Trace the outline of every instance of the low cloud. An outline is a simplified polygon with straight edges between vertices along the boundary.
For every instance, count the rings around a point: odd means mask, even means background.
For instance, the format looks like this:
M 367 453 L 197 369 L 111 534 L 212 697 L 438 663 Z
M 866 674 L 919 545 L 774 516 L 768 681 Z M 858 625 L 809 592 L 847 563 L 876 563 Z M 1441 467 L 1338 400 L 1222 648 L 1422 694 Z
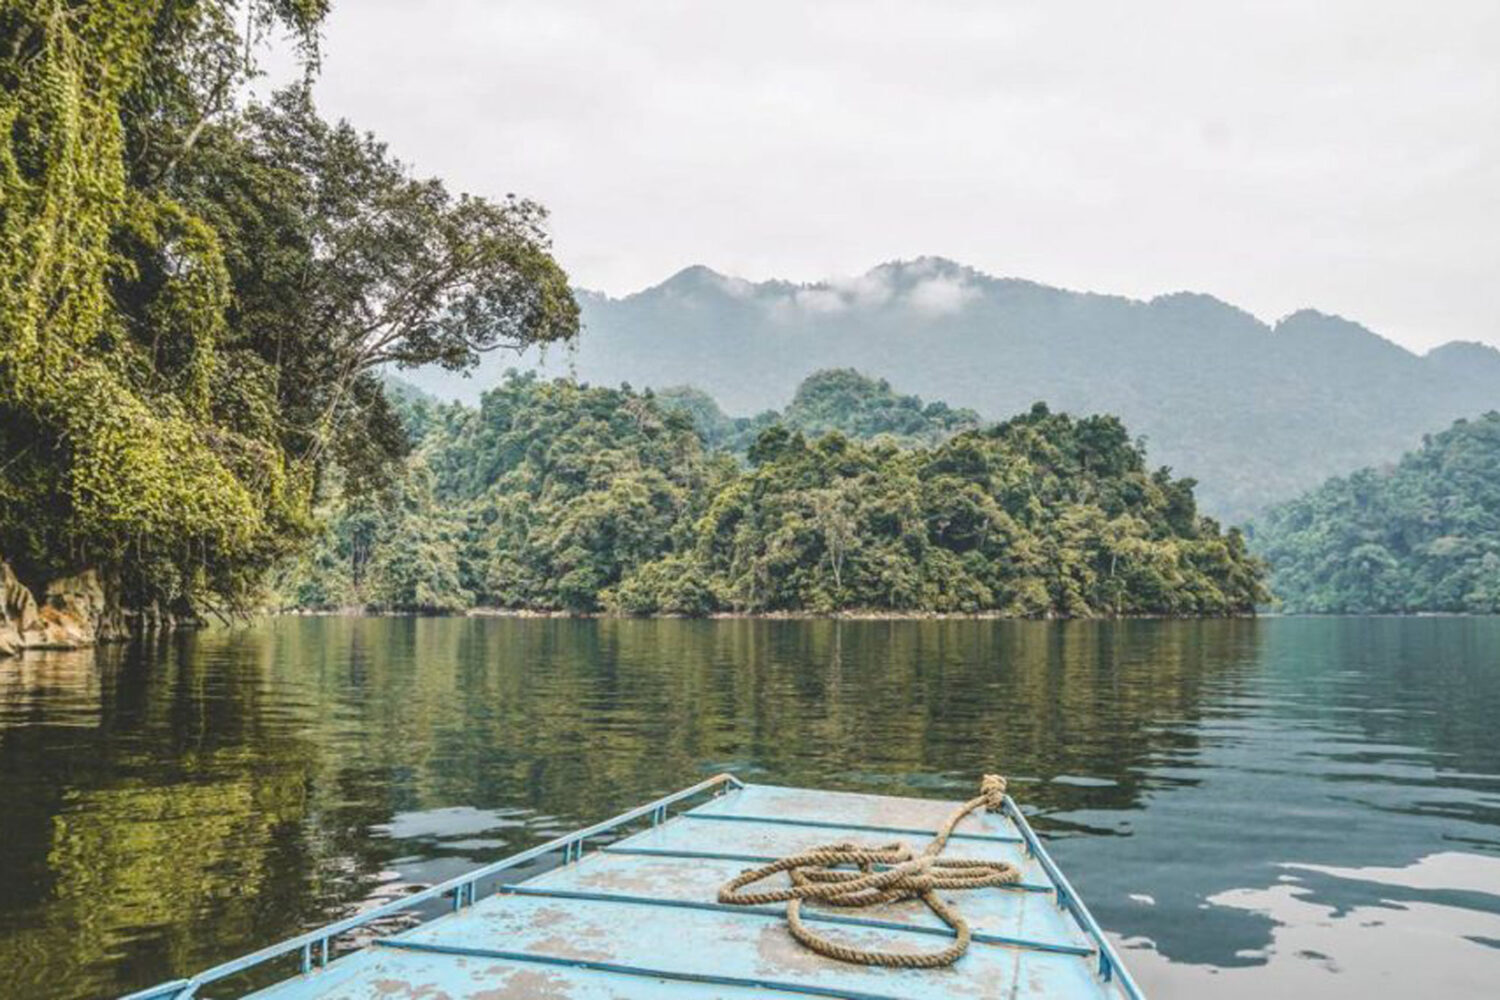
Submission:
M 755 284 L 743 278 L 715 274 L 720 286 L 725 294 L 737 299 L 747 299 L 753 296 L 755 292 Z
M 932 317 L 960 312 L 968 302 L 977 296 L 978 290 L 966 280 L 960 277 L 940 276 L 919 281 L 904 297 L 906 304 L 916 311 Z
M 836 278 L 829 281 L 828 285 L 847 298 L 852 305 L 859 307 L 873 307 L 882 305 L 893 297 L 893 289 L 889 275 L 885 270 L 877 269 L 858 276 Z
M 896 294 L 890 276 L 884 269 L 876 269 L 862 275 L 836 277 L 825 282 L 801 288 L 792 293 L 790 300 L 783 300 L 781 308 L 789 314 L 814 315 L 830 315 L 858 309 L 876 308 L 890 302 Z
M 808 312 L 819 314 L 843 312 L 849 305 L 843 295 L 831 288 L 815 286 L 798 290 L 794 296 L 795 303 L 801 309 Z

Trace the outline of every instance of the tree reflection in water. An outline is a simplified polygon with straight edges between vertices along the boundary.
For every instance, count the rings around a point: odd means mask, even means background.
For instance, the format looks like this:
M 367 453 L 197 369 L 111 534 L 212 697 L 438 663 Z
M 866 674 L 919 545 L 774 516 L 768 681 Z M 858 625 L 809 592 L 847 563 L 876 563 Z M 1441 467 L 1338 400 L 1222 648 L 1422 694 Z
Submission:
M 1106 927 L 1136 946 L 1144 978 L 1163 995 L 1205 996 L 1307 979 L 1329 996 L 1367 980 L 1341 965 L 1328 940 L 1297 924 L 1348 907 L 1447 906 L 1476 918 L 1434 922 L 1448 976 L 1496 966 L 1483 922 L 1500 910 L 1500 886 L 1404 886 L 1328 872 L 1329 867 L 1405 869 L 1436 853 L 1500 853 L 1500 741 L 1492 727 L 1500 712 L 1500 623 L 1493 620 L 1304 620 L 1062 623 L 288 618 L 96 652 L 44 654 L 0 663 L 0 975 L 32 997 L 104 996 L 190 971 L 324 921 L 413 881 L 432 881 L 728 768 L 751 780 L 958 799 L 984 770 L 1001 769 Z M 1362 967 L 1422 969 L 1417 955 L 1350 946 Z

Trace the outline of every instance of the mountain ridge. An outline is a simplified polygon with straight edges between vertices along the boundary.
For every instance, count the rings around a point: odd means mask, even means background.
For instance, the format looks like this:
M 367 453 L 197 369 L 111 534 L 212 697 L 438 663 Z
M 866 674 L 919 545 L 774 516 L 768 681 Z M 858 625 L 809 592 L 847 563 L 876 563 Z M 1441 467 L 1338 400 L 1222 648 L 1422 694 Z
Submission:
M 877 264 L 857 276 L 800 282 L 775 278 L 756 281 L 725 273 L 705 264 L 686 265 L 664 279 L 636 290 L 616 295 L 599 289 L 575 286 L 574 293 L 596 302 L 618 303 L 640 298 L 663 289 L 692 282 L 716 281 L 730 287 L 739 286 L 755 290 L 787 291 L 833 289 L 887 270 L 926 265 L 947 268 L 989 284 L 1021 287 L 1042 291 L 1136 305 L 1155 306 L 1180 301 L 1206 304 L 1237 313 L 1273 333 L 1285 322 L 1307 314 L 1321 319 L 1349 325 L 1415 357 L 1426 357 L 1445 349 L 1458 347 L 1473 348 L 1490 355 L 1500 364 L 1500 347 L 1473 340 L 1457 339 L 1441 343 L 1422 351 L 1415 350 L 1379 333 L 1359 320 L 1312 306 L 1299 307 L 1274 320 L 1268 320 L 1213 293 L 1184 289 L 1159 293 L 1146 298 L 1077 288 L 1009 275 L 996 275 L 942 256 L 923 255 L 913 258 L 897 258 Z
M 684 268 L 662 282 L 620 297 L 580 290 L 585 331 L 574 347 L 531 364 L 540 370 L 604 385 L 627 383 L 637 387 L 695 386 L 709 393 L 727 413 L 746 415 L 784 407 L 802 378 L 822 369 L 851 368 L 932 400 L 975 410 L 988 420 L 1006 419 L 1040 400 L 1069 413 L 1115 413 L 1150 442 L 1152 459 L 1200 481 L 1204 508 L 1227 520 L 1241 520 L 1343 472 L 1395 458 L 1453 420 L 1500 406 L 1500 350 L 1456 341 L 1419 354 L 1347 318 L 1305 307 L 1271 322 L 1207 293 L 1180 290 L 1145 299 L 1067 289 L 1018 278 L 997 277 L 940 256 L 882 263 L 860 275 L 814 282 L 748 281 L 699 264 Z M 488 359 L 472 381 L 418 371 L 411 380 L 438 395 L 473 400 L 508 364 Z

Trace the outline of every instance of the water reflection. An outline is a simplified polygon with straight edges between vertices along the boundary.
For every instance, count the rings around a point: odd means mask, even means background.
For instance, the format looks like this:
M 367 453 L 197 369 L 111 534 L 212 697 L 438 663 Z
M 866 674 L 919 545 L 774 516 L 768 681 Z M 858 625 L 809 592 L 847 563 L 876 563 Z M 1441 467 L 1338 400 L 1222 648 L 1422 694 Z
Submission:
M 976 774 L 999 765 L 1106 927 L 1129 945 L 1142 978 L 1158 997 L 1235 995 L 1289 986 L 1326 996 L 1368 996 L 1373 984 L 1426 968 L 1425 941 L 1454 991 L 1500 974 L 1500 735 L 1500 621 L 1467 619 L 1084 623 L 281 619 L 133 648 L 35 656 L 0 664 L 0 976 L 36 997 L 102 996 L 185 972 L 540 840 L 728 767 L 753 780 L 935 796 L 966 797 Z
M 1158 947 L 1147 939 L 1126 939 L 1122 944 L 1134 970 L 1146 981 L 1160 981 L 1163 995 L 1259 998 L 1269 995 L 1310 996 L 1403 996 L 1478 997 L 1494 995 L 1495 966 L 1500 957 L 1500 859 L 1449 852 L 1420 859 L 1407 868 L 1352 868 L 1287 865 L 1333 877 L 1319 880 L 1291 874 L 1267 888 L 1230 890 L 1208 897 L 1204 906 L 1250 913 L 1269 922 L 1270 936 L 1263 948 L 1239 953 L 1237 966 L 1169 964 Z

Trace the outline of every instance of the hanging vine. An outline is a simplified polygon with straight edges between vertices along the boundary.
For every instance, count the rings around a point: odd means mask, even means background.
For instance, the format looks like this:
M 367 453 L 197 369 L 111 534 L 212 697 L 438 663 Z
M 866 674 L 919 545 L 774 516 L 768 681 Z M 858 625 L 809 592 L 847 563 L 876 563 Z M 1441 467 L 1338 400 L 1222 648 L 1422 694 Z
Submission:
M 142 599 L 177 596 L 199 584 L 215 562 L 233 563 L 271 545 L 267 532 L 305 505 L 281 449 L 214 423 L 210 402 L 231 289 L 216 232 L 163 193 L 129 183 L 122 104 L 150 73 L 164 33 L 183 35 L 190 5 L 132 0 L 79 4 L 50 0 L 5 0 L 0 5 L 0 36 L 10 41 L 0 60 L 0 324 L 0 407 L 7 429 L 0 434 L 0 540 L 36 576 L 66 572 L 73 564 L 101 565 L 131 580 Z

